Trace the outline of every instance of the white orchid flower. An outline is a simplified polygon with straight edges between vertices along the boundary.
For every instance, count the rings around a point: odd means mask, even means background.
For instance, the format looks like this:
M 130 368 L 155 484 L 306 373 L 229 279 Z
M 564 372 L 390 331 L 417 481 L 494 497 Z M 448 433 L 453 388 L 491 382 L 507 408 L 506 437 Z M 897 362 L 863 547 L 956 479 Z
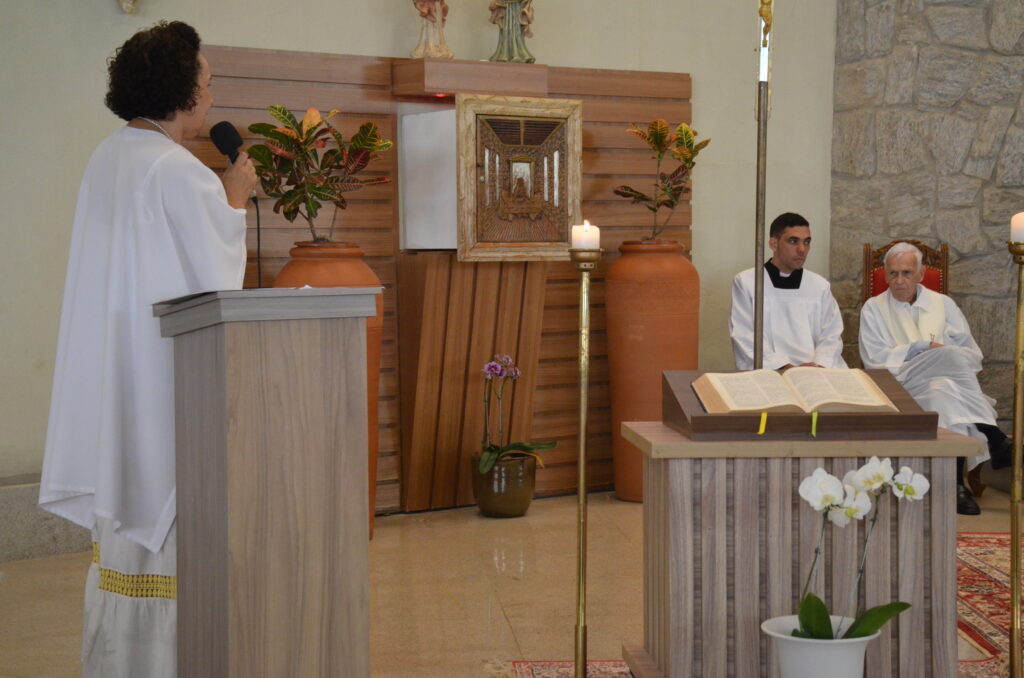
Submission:
M 809 476 L 802 481 L 798 489 L 799 495 L 812 506 L 815 511 L 821 511 L 828 507 L 841 504 L 844 492 L 842 484 L 839 479 L 819 467 Z
M 915 473 L 910 467 L 904 466 L 900 470 L 892 479 L 893 494 L 899 499 L 906 498 L 909 500 L 921 500 L 930 488 L 930 483 L 926 477 L 919 473 Z
M 853 519 L 861 520 L 871 509 L 871 495 L 851 485 L 845 485 L 845 497 L 841 505 L 830 509 L 827 516 L 832 523 L 839 527 L 845 527 Z
M 852 484 L 858 489 L 873 492 L 878 491 L 891 482 L 894 474 L 890 458 L 880 459 L 876 456 L 872 456 L 868 462 L 855 472 Z

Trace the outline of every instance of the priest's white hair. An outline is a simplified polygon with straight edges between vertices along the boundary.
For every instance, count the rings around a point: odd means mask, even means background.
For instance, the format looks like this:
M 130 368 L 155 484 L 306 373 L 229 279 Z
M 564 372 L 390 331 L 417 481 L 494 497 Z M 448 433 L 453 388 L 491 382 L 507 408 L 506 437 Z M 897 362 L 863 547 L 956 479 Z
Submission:
M 914 255 L 916 263 L 916 270 L 920 270 L 923 264 L 923 254 L 920 249 L 908 242 L 898 242 L 891 247 L 886 253 L 883 263 L 884 267 L 891 258 L 910 253 Z

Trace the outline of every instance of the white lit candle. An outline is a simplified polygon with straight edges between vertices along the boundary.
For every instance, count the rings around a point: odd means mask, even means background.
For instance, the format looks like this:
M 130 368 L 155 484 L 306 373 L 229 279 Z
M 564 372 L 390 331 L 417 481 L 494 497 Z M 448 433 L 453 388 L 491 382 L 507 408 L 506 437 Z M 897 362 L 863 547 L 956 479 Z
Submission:
M 1024 242 L 1024 212 L 1014 214 L 1011 220 L 1011 230 L 1010 241 L 1015 242 Z
M 571 239 L 571 245 L 572 249 L 576 249 L 595 250 L 600 249 L 600 232 L 598 227 L 592 225 L 585 219 L 583 225 L 576 225 L 572 226 Z

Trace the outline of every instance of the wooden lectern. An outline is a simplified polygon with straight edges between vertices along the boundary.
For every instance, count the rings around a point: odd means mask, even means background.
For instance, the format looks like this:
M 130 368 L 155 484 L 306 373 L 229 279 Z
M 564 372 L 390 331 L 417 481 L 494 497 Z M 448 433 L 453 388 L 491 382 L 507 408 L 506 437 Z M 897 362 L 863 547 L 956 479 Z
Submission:
M 874 678 L 953 677 L 957 676 L 955 457 L 980 455 L 982 442 L 940 429 L 935 440 L 821 440 L 694 441 L 660 422 L 623 423 L 623 436 L 644 452 L 644 645 L 623 647 L 623 655 L 636 678 L 741 677 L 778 676 L 776 661 L 759 625 L 765 618 L 795 614 L 800 591 L 812 561 L 821 518 L 796 494 L 800 481 L 820 465 L 838 478 L 862 465 L 870 456 L 891 457 L 895 468 L 906 465 L 928 476 L 932 488 L 922 501 L 896 503 L 891 495 L 882 499 L 879 519 L 870 543 L 864 586 L 867 607 L 900 599 L 913 605 L 886 626 L 867 650 L 866 675 Z M 845 608 L 855 580 L 864 525 L 857 522 L 832 532 L 814 590 L 836 615 Z
M 208 293 L 155 305 L 163 337 L 174 337 L 177 467 L 178 673 L 189 678 L 369 678 L 368 542 L 365 317 L 374 314 L 377 288 L 328 288 L 324 289 L 262 289 Z

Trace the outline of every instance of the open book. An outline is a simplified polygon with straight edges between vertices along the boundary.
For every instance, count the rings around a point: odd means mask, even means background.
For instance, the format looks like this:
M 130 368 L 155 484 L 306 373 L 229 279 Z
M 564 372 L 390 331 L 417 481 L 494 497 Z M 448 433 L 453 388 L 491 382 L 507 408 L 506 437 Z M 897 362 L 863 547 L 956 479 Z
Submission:
M 786 413 L 900 411 L 866 373 L 858 369 L 831 369 L 812 367 L 795 367 L 781 373 L 766 369 L 731 373 L 706 373 L 693 381 L 692 386 L 709 414 L 728 413 L 741 414 L 767 412 L 779 412 Z

